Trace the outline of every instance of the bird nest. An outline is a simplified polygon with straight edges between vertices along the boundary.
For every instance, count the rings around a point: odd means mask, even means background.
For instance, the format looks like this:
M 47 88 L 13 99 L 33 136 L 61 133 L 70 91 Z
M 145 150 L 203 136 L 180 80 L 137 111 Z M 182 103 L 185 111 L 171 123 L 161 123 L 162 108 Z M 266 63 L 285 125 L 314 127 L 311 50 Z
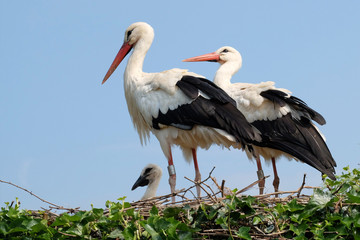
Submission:
M 261 181 L 269 177 L 268 175 L 250 184 L 241 190 L 235 190 L 231 191 L 229 188 L 225 187 L 225 180 L 222 180 L 222 184 L 218 184 L 217 179 L 211 175 L 215 168 L 214 167 L 207 178 L 200 182 L 195 182 L 187 177 L 183 177 L 194 184 L 190 187 L 179 190 L 174 193 L 155 197 L 149 199 L 136 201 L 131 203 L 131 207 L 127 209 L 135 209 L 141 212 L 144 216 L 148 216 L 149 212 L 154 205 L 158 208 L 160 214 L 165 209 L 169 207 L 182 207 L 189 206 L 196 209 L 203 204 L 208 205 L 215 205 L 221 203 L 230 196 L 245 197 L 244 193 L 255 186 Z M 303 189 L 315 189 L 320 187 L 305 186 L 306 173 L 304 175 L 301 186 L 297 190 L 291 191 L 280 191 L 271 193 L 252 196 L 252 197 L 256 198 L 259 205 L 264 204 L 268 206 L 277 204 L 278 203 L 288 203 L 295 198 L 299 204 L 304 204 L 308 203 L 310 196 L 301 193 Z M 199 187 L 207 194 L 202 197 L 197 197 L 192 190 L 197 186 L 201 186 Z M 173 196 L 178 197 L 179 201 L 174 202 L 170 201 Z M 209 181 L 212 182 L 216 189 L 210 186 Z
M 216 239 L 222 239 L 226 237 L 237 238 L 237 232 L 239 227 L 246 226 L 252 229 L 248 233 L 252 238 L 261 239 L 269 239 L 281 237 L 287 230 L 284 231 L 278 226 L 276 218 L 269 209 L 281 204 L 287 204 L 296 198 L 296 204 L 306 205 L 310 201 L 310 196 L 301 193 L 303 189 L 313 189 L 317 187 L 305 186 L 305 174 L 301 185 L 296 191 L 282 191 L 259 195 L 251 196 L 251 213 L 246 213 L 243 209 L 235 207 L 231 210 L 231 204 L 233 200 L 242 201 L 241 199 L 249 199 L 249 196 L 243 194 L 249 189 L 253 187 L 269 176 L 263 178 L 250 184 L 246 187 L 240 190 L 234 190 L 232 191 L 225 187 L 225 180 L 220 185 L 212 175 L 213 168 L 207 178 L 200 182 L 195 182 L 185 176 L 185 178 L 192 183 L 191 187 L 177 191 L 174 193 L 134 202 L 127 204 L 123 211 L 132 210 L 136 211 L 146 219 L 151 216 L 152 208 L 156 207 L 156 211 L 159 216 L 165 216 L 166 209 L 173 208 L 182 209 L 182 216 L 178 215 L 176 217 L 190 225 L 194 225 L 199 212 L 211 209 L 214 216 L 224 209 L 230 214 L 237 214 L 239 220 L 227 228 L 218 223 L 214 220 L 201 222 L 201 230 L 196 232 L 196 236 L 200 238 L 204 237 Z M 30 211 L 33 217 L 46 218 L 51 222 L 61 215 L 57 213 L 57 210 L 64 211 L 70 214 L 74 214 L 82 210 L 78 208 L 66 208 L 49 202 L 39 197 L 30 191 L 12 183 L 0 180 L 0 182 L 9 184 L 25 191 L 42 201 L 50 205 L 48 209 L 43 209 L 40 211 Z M 263 224 L 252 224 L 260 216 L 266 216 L 273 216 L 273 220 L 262 219 Z M 197 197 L 193 191 L 198 185 L 205 194 L 203 197 Z M 104 209 L 104 216 L 108 216 L 111 214 L 109 209 Z M 178 201 L 172 202 L 174 196 Z M 188 214 L 183 214 L 187 208 Z M 268 231 L 269 226 L 273 229 Z

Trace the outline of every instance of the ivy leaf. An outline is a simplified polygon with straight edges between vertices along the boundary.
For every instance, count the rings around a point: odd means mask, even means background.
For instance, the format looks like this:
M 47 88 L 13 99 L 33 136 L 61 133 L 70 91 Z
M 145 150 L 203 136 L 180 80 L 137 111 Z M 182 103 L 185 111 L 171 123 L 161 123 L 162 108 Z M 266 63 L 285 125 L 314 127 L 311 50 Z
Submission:
M 297 203 L 296 199 L 294 199 L 288 203 L 287 206 L 289 207 L 288 210 L 292 212 L 299 211 L 299 210 L 303 210 L 304 208 L 304 206 Z
M 290 230 L 294 232 L 297 236 L 304 235 L 308 226 L 306 223 L 301 223 L 303 224 L 300 224 L 296 226 L 294 224 L 290 224 Z
M 351 217 L 345 217 L 341 219 L 341 223 L 342 223 L 349 229 L 353 228 L 352 227 L 351 225 L 354 223 L 354 219 Z
M 106 237 L 110 238 L 119 238 L 124 239 L 124 235 L 123 235 L 121 230 L 120 229 L 116 229 L 112 231 L 109 235 L 109 236 Z
M 215 223 L 219 225 L 224 229 L 228 229 L 227 224 L 227 218 L 225 217 L 220 217 L 218 218 L 217 218 L 215 222 L 217 222 Z
M 44 231 L 48 228 L 47 224 L 47 220 L 43 219 L 44 220 L 39 221 L 41 222 L 35 221 L 37 223 L 31 226 L 31 230 L 35 233 L 37 233 L 41 231 Z M 30 224 L 29 225 L 30 227 Z
M 178 235 L 179 239 L 180 240 L 191 240 L 193 239 L 192 234 L 191 232 L 181 231 L 181 233 L 180 231 Z
M 179 213 L 183 211 L 181 208 L 171 207 L 164 209 L 163 214 L 164 217 L 167 218 L 174 217 L 174 218 L 178 217 Z
M 150 215 L 153 216 L 157 216 L 158 214 L 158 210 L 155 205 L 154 205 L 150 211 Z
M 9 232 L 8 230 L 8 234 L 13 233 L 23 232 L 27 232 L 27 229 L 21 226 L 16 226 L 18 227 L 15 227 L 11 229 L 10 230 Z
M 2 233 L 4 235 L 6 235 L 8 231 L 7 232 L 8 226 L 5 222 L 1 222 L 0 220 L 0 233 Z M 0 235 L 1 237 L 1 234 Z
M 253 219 L 252 223 L 254 224 L 252 225 L 257 225 L 262 222 L 261 218 L 257 216 L 256 215 Z
M 63 215 L 62 215 L 56 218 L 56 220 L 50 225 L 54 227 L 57 226 L 61 226 L 66 224 L 69 223 L 69 218 L 67 216 L 69 215 L 65 214 Z
M 67 233 L 72 234 L 79 236 L 82 236 L 83 226 L 79 224 L 77 224 L 73 226 L 66 231 Z
M 251 240 L 251 237 L 249 233 L 250 229 L 250 227 L 246 227 L 242 226 L 244 227 L 240 227 L 238 231 L 237 233 L 236 231 L 236 235 L 241 238 L 244 239 Z
M 103 215 L 104 211 L 103 209 L 99 208 L 93 208 L 92 211 L 94 215 L 95 218 L 98 219 Z
M 319 189 L 315 189 L 314 191 L 314 195 L 313 196 L 310 200 L 308 204 L 308 206 L 313 207 L 317 209 L 319 209 L 323 208 L 331 201 L 332 197 L 331 193 L 327 192 L 325 192 Z
M 162 240 L 162 239 L 159 234 L 159 233 L 154 230 L 149 224 L 144 224 L 143 227 L 151 236 L 153 240 Z

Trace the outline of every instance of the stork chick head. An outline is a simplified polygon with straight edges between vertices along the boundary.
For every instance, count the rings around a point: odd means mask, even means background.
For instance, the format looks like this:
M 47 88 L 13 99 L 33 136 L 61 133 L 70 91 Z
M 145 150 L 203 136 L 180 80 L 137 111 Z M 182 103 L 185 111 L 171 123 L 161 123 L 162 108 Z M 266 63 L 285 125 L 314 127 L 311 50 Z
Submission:
M 156 180 L 160 179 L 162 175 L 162 170 L 158 165 L 152 164 L 148 164 L 142 171 L 139 178 L 137 180 L 133 186 L 131 190 L 135 190 L 137 187 L 141 187 L 150 185 Z

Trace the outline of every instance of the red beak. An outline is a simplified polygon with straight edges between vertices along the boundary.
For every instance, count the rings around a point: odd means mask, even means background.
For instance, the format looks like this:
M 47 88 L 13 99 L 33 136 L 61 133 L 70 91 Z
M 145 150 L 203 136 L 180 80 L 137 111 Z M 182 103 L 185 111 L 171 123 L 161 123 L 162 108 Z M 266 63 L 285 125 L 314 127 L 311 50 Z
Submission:
M 215 52 L 211 53 L 210 53 L 194 57 L 185 59 L 184 58 L 183 62 L 191 62 L 208 61 L 216 61 L 216 62 L 220 60 L 220 55 Z
M 130 45 L 126 42 L 125 42 L 120 49 L 114 60 L 106 74 L 102 82 L 103 85 L 105 82 L 112 74 L 116 69 L 121 62 L 130 51 L 132 49 L 132 45 Z

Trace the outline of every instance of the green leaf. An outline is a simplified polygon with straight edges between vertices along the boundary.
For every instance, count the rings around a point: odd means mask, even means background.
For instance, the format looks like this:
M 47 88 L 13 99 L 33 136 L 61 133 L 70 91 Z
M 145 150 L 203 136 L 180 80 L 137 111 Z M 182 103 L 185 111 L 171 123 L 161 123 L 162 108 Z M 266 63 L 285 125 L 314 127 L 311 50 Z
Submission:
M 249 233 L 250 229 L 250 227 L 246 227 L 242 226 L 244 227 L 240 227 L 238 231 L 237 233 L 236 231 L 236 235 L 241 238 L 244 239 L 251 240 L 251 237 Z
M 66 231 L 66 233 L 73 234 L 78 236 L 82 236 L 83 228 L 83 226 L 79 224 L 77 224 L 73 226 Z
M 345 217 L 341 219 L 341 223 L 343 223 L 348 229 L 352 229 L 352 226 L 350 226 L 354 223 L 354 219 L 351 217 Z
M 154 205 L 150 211 L 150 216 L 154 216 L 155 214 L 157 217 L 158 213 L 158 210 L 155 205 Z
M 8 230 L 8 234 L 12 233 L 23 232 L 27 232 L 28 230 L 26 228 L 18 226 L 19 227 L 15 227 L 11 229 L 10 230 L 9 232 Z
M 165 230 L 172 224 L 163 218 L 160 218 L 158 221 L 154 222 L 154 228 L 158 231 Z
M 305 209 L 304 208 L 304 206 L 297 203 L 296 199 L 294 199 L 287 204 L 289 208 L 289 211 L 293 212 L 301 210 Z
M 77 213 L 71 216 L 70 214 L 68 217 L 69 221 L 72 222 L 78 222 L 82 220 L 84 216 L 84 214 L 87 212 L 80 211 L 82 212 L 77 212 Z
M 106 237 L 110 238 L 119 238 L 123 239 L 124 237 L 121 230 L 120 229 L 116 229 L 112 231 L 109 235 L 109 236 Z
M 61 215 L 61 216 L 56 218 L 55 221 L 50 225 L 54 227 L 57 226 L 61 226 L 66 224 L 70 222 L 67 214 L 63 214 L 65 215 Z
M 217 218 L 215 222 L 217 222 L 215 223 L 219 225 L 224 229 L 228 229 L 227 222 L 227 218 L 222 217 L 218 217 L 220 218 Z
M 294 224 L 290 224 L 290 228 L 289 229 L 295 233 L 295 234 L 299 236 L 305 234 L 306 230 L 308 226 L 306 223 L 301 223 L 303 224 L 300 224 L 296 226 Z
M 6 215 L 10 218 L 15 219 L 13 218 L 18 218 L 19 216 L 19 211 L 17 209 L 10 207 Z
M 304 234 L 300 234 L 302 235 L 299 235 L 293 238 L 295 240 L 306 240 L 309 238 L 306 238 Z
M 154 230 L 149 224 L 144 224 L 143 226 L 146 231 L 151 235 L 152 239 L 156 240 L 160 240 L 162 239 L 159 234 L 159 233 Z
M 360 196 L 354 195 L 356 194 L 348 193 L 347 196 L 349 200 L 345 202 L 352 203 L 360 203 Z
M 48 221 L 44 219 L 40 221 L 41 222 L 36 221 L 36 224 L 31 227 L 32 232 L 37 233 L 41 231 L 45 231 L 48 227 L 47 222 Z
M 122 233 L 125 239 L 135 239 L 134 237 L 136 229 L 130 228 L 126 228 Z
M 179 213 L 184 211 L 180 208 L 174 207 L 169 207 L 165 209 L 164 208 L 163 215 L 166 218 L 174 217 L 174 218 L 178 217 Z
M 256 215 L 253 219 L 252 223 L 254 224 L 252 225 L 257 225 L 262 222 L 261 218 L 257 216 Z
M 0 233 L 3 233 L 1 234 L 6 235 L 8 231 L 7 229 L 9 228 L 7 224 L 5 222 L 1 222 L 0 220 Z
M 315 189 L 313 197 L 310 200 L 307 206 L 314 207 L 317 209 L 319 209 L 323 208 L 331 201 L 332 197 L 331 193 L 327 192 L 325 192 L 319 189 Z

